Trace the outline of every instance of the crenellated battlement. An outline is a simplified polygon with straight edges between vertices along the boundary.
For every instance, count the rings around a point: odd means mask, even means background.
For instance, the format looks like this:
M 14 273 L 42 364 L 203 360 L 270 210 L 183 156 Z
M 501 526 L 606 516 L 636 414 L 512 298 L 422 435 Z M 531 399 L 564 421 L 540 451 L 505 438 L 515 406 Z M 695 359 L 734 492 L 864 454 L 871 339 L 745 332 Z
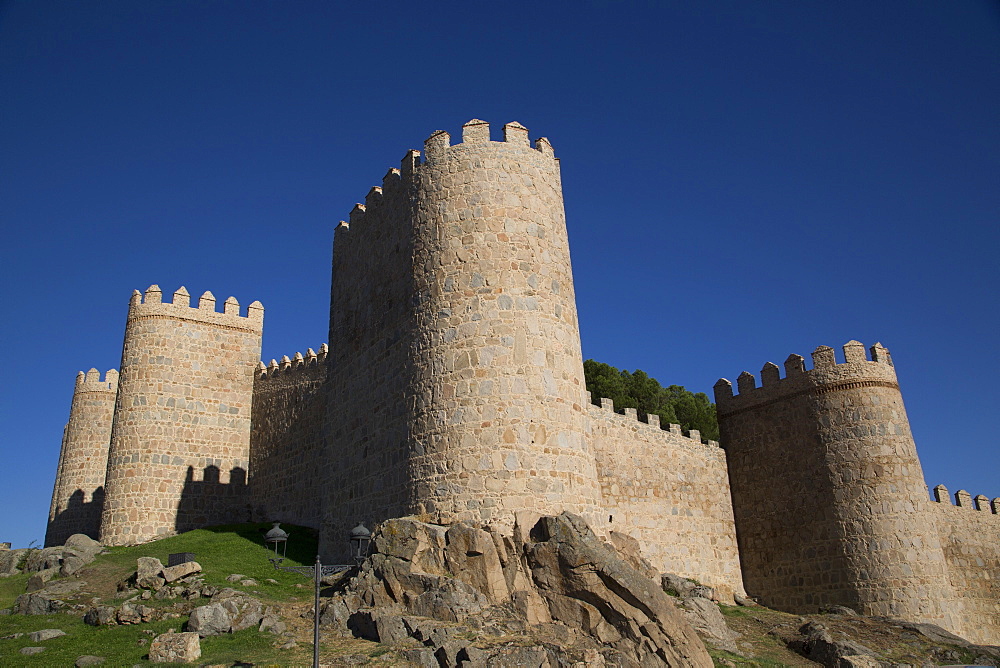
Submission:
M 980 494 L 973 497 L 967 490 L 958 490 L 954 495 L 954 504 L 946 486 L 939 484 L 932 488 L 932 500 L 937 503 L 962 508 L 967 508 L 992 514 L 1000 515 L 1000 496 L 991 500 L 987 496 Z
M 488 122 L 474 118 L 462 126 L 462 143 L 451 144 L 451 136 L 447 131 L 441 130 L 432 133 L 424 143 L 424 152 L 427 162 L 433 162 L 442 158 L 449 150 L 461 148 L 476 148 L 486 144 L 523 149 L 533 149 L 543 155 L 555 159 L 553 148 L 548 139 L 543 137 L 537 139 L 532 147 L 528 129 L 516 121 L 503 125 L 504 140 L 495 142 L 490 139 L 490 126 Z
M 259 301 L 252 302 L 247 308 L 246 315 L 241 316 L 239 303 L 232 295 L 223 302 L 222 313 L 216 309 L 216 298 L 212 292 L 206 291 L 200 296 L 196 305 L 192 305 L 190 294 L 184 286 L 179 287 L 174 293 L 170 302 L 164 302 L 162 292 L 158 285 L 153 284 L 143 293 L 135 289 L 130 300 L 128 321 L 153 318 L 171 318 L 234 328 L 258 333 L 262 331 L 264 308 Z
M 672 424 L 661 425 L 659 415 L 653 414 L 646 414 L 646 422 L 640 420 L 636 409 L 632 408 L 625 408 L 623 413 L 618 413 L 615 408 L 613 400 L 608 398 L 600 398 L 600 405 L 593 404 L 592 394 L 588 390 L 585 394 L 590 409 L 617 416 L 622 419 L 632 421 L 648 429 L 668 433 L 696 444 L 713 448 L 719 448 L 719 442 L 702 438 L 699 430 L 689 430 L 689 435 L 684 435 L 681 426 L 677 424 Z
M 84 373 L 83 371 L 78 372 L 76 379 L 75 393 L 96 391 L 113 393 L 117 391 L 119 376 L 118 370 L 114 369 L 110 369 L 106 372 L 103 381 L 99 371 L 95 368 L 91 368 L 88 372 Z
M 837 361 L 834 348 L 827 346 L 818 346 L 811 355 L 813 368 L 807 371 L 805 361 L 801 355 L 791 354 L 784 362 L 784 378 L 777 364 L 768 361 L 761 369 L 761 385 L 757 387 L 756 376 L 745 370 L 738 376 L 736 385 L 738 393 L 734 394 L 732 382 L 724 378 L 719 379 L 714 386 L 715 401 L 720 415 L 727 414 L 779 400 L 804 392 L 818 392 L 872 385 L 898 388 L 894 367 L 888 350 L 878 342 L 868 349 L 869 358 L 862 343 L 853 339 L 842 346 L 844 362 Z
M 265 380 L 325 365 L 328 358 L 329 350 L 328 344 L 324 343 L 319 346 L 319 352 L 309 348 L 304 356 L 301 352 L 296 352 L 292 359 L 285 355 L 280 360 L 272 359 L 268 365 L 263 360 L 258 364 L 257 376 L 258 380 Z

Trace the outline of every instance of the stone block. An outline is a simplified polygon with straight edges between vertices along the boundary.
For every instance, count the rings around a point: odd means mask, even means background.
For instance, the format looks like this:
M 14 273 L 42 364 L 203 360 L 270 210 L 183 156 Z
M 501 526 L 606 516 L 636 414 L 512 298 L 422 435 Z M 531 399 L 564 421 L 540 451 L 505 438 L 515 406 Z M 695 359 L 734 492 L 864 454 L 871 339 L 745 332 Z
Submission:
M 153 663 L 193 663 L 201 657 L 199 633 L 189 632 L 183 633 L 168 633 L 157 636 L 149 646 L 149 660 Z

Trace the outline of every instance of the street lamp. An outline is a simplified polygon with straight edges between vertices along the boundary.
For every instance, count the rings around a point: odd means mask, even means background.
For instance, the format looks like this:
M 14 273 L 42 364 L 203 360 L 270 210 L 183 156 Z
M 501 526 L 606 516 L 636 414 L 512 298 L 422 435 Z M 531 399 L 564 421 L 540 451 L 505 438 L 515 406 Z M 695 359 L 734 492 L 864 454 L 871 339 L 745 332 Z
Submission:
M 264 538 L 265 542 L 273 545 L 275 559 L 279 562 L 285 558 L 287 541 L 289 534 L 284 531 L 280 528 L 280 522 L 273 522 L 273 527 L 265 534 Z M 279 559 L 278 548 L 279 544 L 281 547 L 281 554 Z
M 352 547 L 352 551 L 353 557 L 357 565 L 360 565 L 368 555 L 368 551 L 371 539 L 371 532 L 366 528 L 362 522 L 352 530 L 349 535 L 349 541 Z
M 279 528 L 279 523 L 274 521 L 272 529 L 265 534 L 265 543 L 273 544 L 276 558 L 269 558 L 275 569 L 294 572 L 314 578 L 314 630 L 313 668 L 319 668 L 320 594 L 322 579 L 327 576 L 348 570 L 354 566 L 350 565 L 323 565 L 318 554 L 312 566 L 284 566 L 280 565 L 284 558 L 288 534 Z M 371 532 L 360 522 L 348 535 L 355 566 L 359 565 L 366 558 L 371 540 Z M 277 556 L 279 542 L 282 547 L 282 557 Z

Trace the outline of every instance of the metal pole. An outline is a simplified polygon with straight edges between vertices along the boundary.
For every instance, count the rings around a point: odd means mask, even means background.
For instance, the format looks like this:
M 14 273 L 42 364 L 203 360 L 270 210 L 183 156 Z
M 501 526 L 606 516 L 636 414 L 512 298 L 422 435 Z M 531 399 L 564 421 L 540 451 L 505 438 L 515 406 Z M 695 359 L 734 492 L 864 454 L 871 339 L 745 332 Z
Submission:
M 314 600 L 314 628 L 313 639 L 314 643 L 313 656 L 313 668 L 319 668 L 319 647 L 320 625 L 320 594 L 322 575 L 322 565 L 318 554 L 314 566 L 314 583 L 315 587 Z

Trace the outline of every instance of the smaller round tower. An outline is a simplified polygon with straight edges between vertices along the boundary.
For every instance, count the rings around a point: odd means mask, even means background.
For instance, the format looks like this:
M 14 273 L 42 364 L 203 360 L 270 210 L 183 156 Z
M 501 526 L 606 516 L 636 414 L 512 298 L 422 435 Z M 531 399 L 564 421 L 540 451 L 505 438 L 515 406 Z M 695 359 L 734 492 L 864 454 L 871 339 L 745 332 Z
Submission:
M 178 531 L 250 518 L 246 500 L 246 478 L 249 456 L 250 412 L 254 379 L 260 355 L 264 308 L 257 302 L 250 303 L 246 316 L 241 316 L 239 303 L 230 296 L 219 313 L 212 292 L 205 292 L 193 308 L 186 288 L 177 289 L 171 303 L 163 302 L 160 287 L 153 285 L 143 295 L 136 291 L 130 302 L 124 341 L 119 389 L 108 461 L 105 504 L 101 526 L 101 541 L 110 545 L 137 544 Z
M 71 404 L 69 421 L 65 428 L 45 538 L 45 546 L 62 545 L 71 534 L 82 533 L 94 538 L 98 538 L 104 498 L 105 475 L 118 382 L 118 371 L 114 369 L 107 370 L 103 381 L 98 370 L 93 368 L 88 372 L 78 374 Z
M 960 634 L 962 621 L 955 612 L 942 549 L 928 506 L 929 498 L 891 359 L 885 347 L 875 343 L 868 360 L 863 344 L 852 340 L 843 346 L 844 362 L 836 362 L 834 349 L 822 345 L 812 353 L 814 369 L 806 371 L 802 356 L 790 355 L 784 364 L 786 376 L 781 378 L 778 366 L 768 362 L 761 371 L 762 386 L 757 388 L 754 376 L 746 371 L 738 377 L 738 394 L 734 396 L 731 383 L 722 378 L 715 387 L 722 446 L 726 450 L 742 568 L 747 592 L 768 606 L 793 612 L 814 612 L 828 605 L 845 605 L 865 614 L 936 623 Z

